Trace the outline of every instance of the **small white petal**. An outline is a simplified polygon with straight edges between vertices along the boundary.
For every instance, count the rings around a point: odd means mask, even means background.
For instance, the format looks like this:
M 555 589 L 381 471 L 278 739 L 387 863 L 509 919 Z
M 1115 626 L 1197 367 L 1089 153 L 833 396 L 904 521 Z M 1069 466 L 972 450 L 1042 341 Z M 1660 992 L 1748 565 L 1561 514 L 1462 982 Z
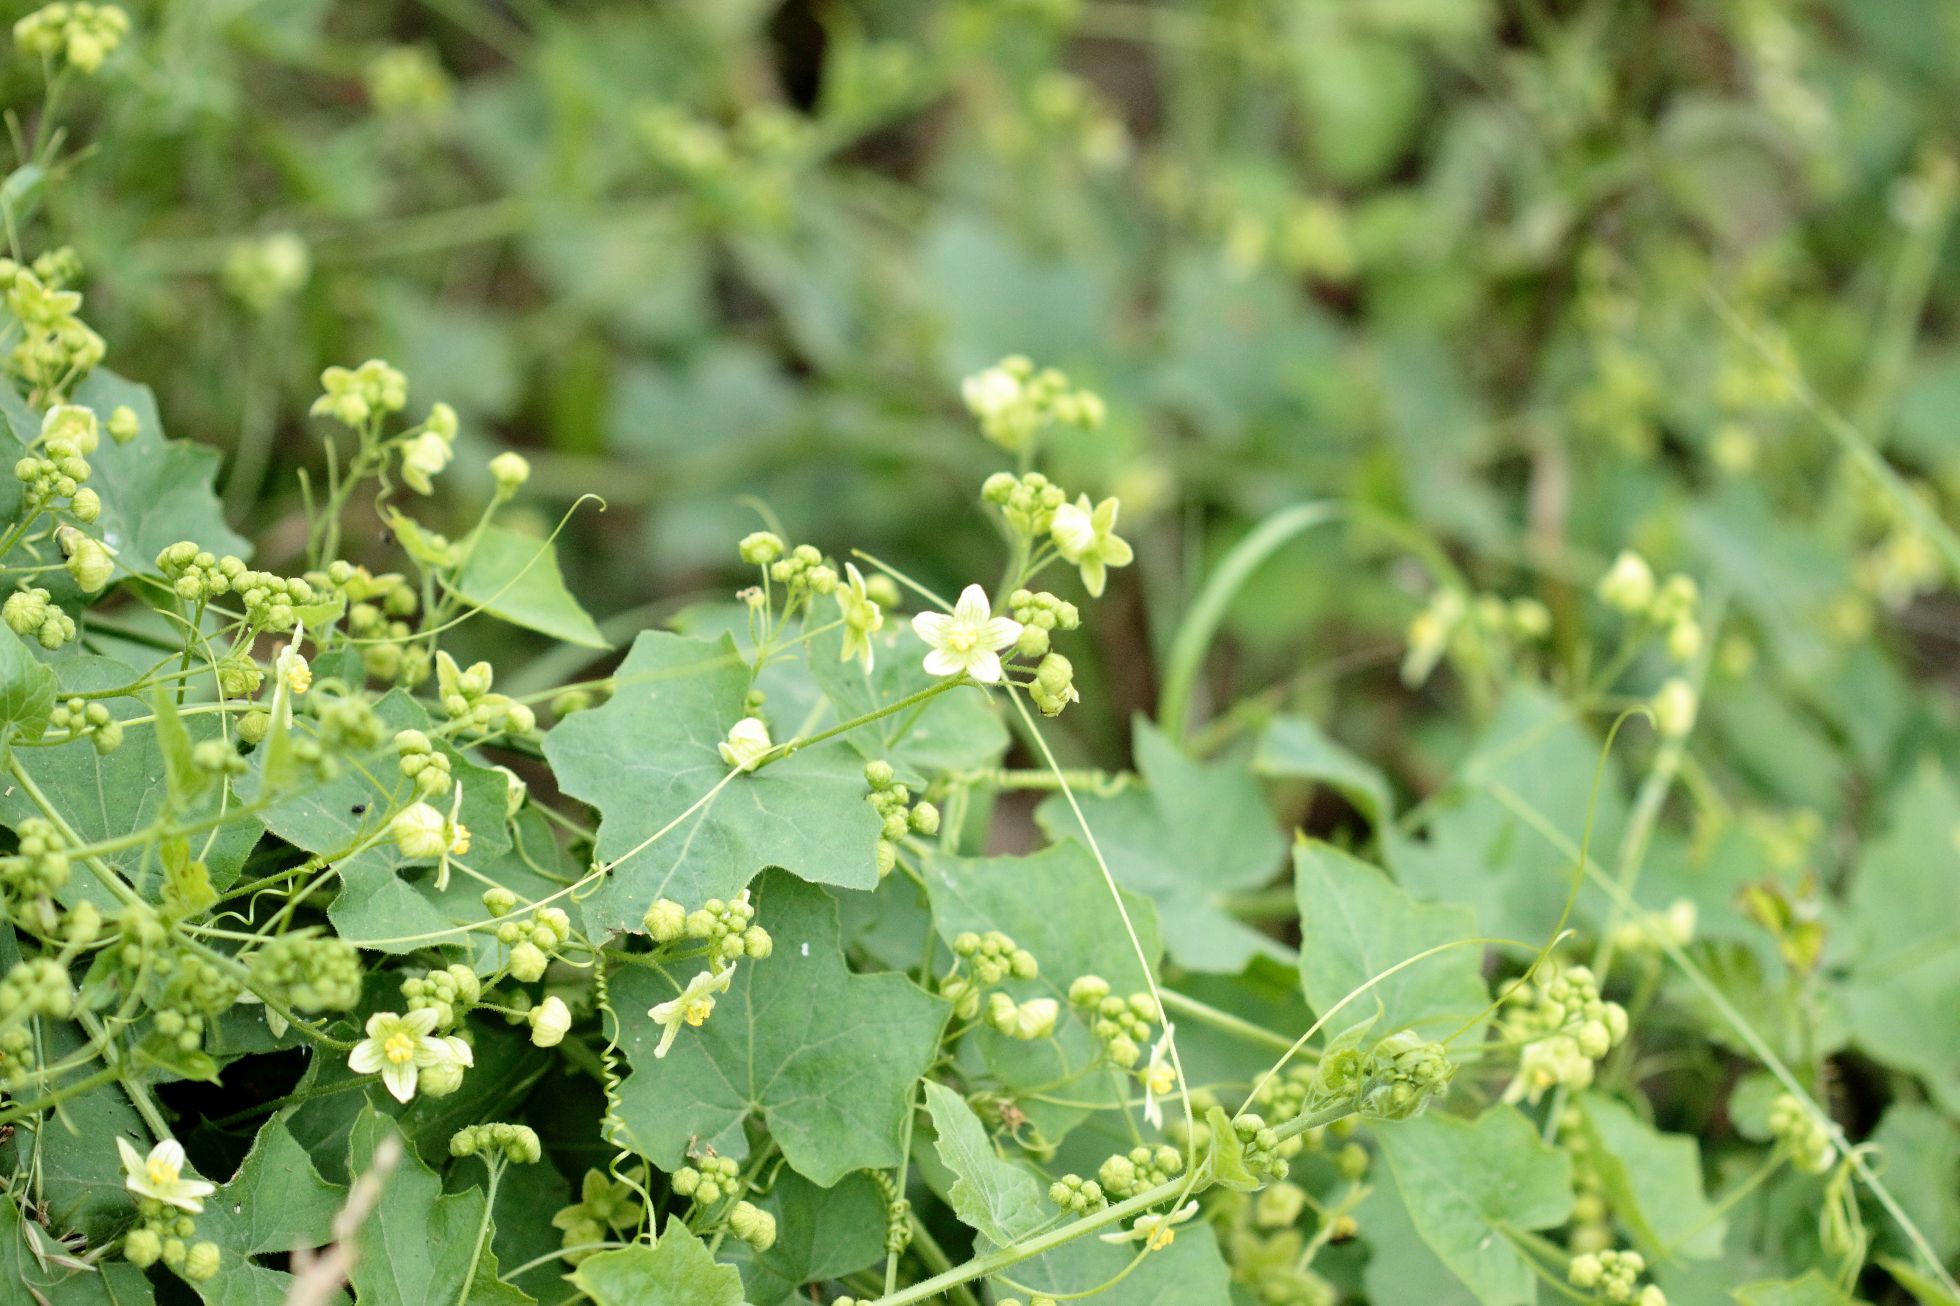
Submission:
M 912 620 L 914 630 L 921 640 L 936 647 L 944 643 L 948 632 L 953 624 L 953 618 L 941 613 L 933 612 L 922 612 L 915 615 Z
M 977 682 L 984 684 L 997 684 L 1002 680 L 1003 669 L 1001 660 L 997 653 L 991 650 L 975 650 L 969 657 L 966 668 L 969 675 Z
M 413 1097 L 419 1072 L 415 1064 L 411 1062 L 404 1064 L 389 1063 L 381 1071 L 381 1077 L 385 1087 L 399 1102 L 406 1103 Z
M 967 663 L 961 656 L 946 650 L 935 648 L 929 652 L 924 660 L 924 668 L 928 674 L 944 677 L 956 675 L 966 669 Z
M 953 620 L 978 627 L 987 620 L 991 613 L 990 602 L 984 590 L 977 584 L 970 584 L 962 592 L 955 606 Z

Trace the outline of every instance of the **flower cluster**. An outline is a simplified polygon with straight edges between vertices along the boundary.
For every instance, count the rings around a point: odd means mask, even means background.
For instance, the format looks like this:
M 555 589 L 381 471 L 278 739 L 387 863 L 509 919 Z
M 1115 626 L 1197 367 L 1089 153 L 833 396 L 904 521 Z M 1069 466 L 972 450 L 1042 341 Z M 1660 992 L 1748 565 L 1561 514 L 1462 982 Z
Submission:
M 1103 1192 L 1112 1198 L 1123 1199 L 1165 1183 L 1183 1172 L 1185 1165 L 1183 1154 L 1176 1148 L 1165 1144 L 1153 1146 L 1139 1145 L 1125 1152 L 1110 1156 L 1101 1163 L 1097 1177 Z
M 693 1159 L 672 1173 L 670 1182 L 673 1192 L 689 1199 L 697 1206 L 705 1208 L 714 1205 L 735 1191 L 738 1185 L 739 1167 L 733 1158 L 708 1155 Z
M 474 733 L 486 736 L 502 734 L 525 735 L 535 730 L 536 718 L 531 708 L 503 694 L 492 692 L 495 671 L 488 662 L 479 661 L 464 669 L 445 651 L 438 651 L 435 658 L 439 702 L 449 718 Z
M 507 968 L 510 975 L 521 982 L 530 983 L 543 978 L 551 960 L 571 939 L 570 919 L 565 912 L 555 907 L 540 907 L 523 920 L 502 919 L 496 927 L 495 936 L 501 946 L 509 949 Z
M 481 1155 L 487 1157 L 498 1156 L 507 1161 L 520 1164 L 536 1163 L 542 1158 L 542 1148 L 538 1135 L 529 1126 L 500 1122 L 488 1122 L 465 1127 L 452 1135 L 449 1142 L 450 1155 L 460 1158 Z
M 1636 1251 L 1609 1250 L 1587 1252 L 1573 1257 L 1568 1266 L 1567 1280 L 1577 1288 L 1597 1292 L 1601 1300 L 1611 1303 L 1629 1303 L 1633 1306 L 1666 1306 L 1666 1296 L 1659 1287 L 1650 1283 L 1643 1286 L 1638 1282 L 1646 1267 L 1644 1257 Z
M 1828 1128 L 1813 1110 L 1792 1094 L 1781 1094 L 1771 1103 L 1768 1118 L 1771 1135 L 1789 1154 L 1793 1165 L 1805 1173 L 1820 1174 L 1830 1169 L 1838 1156 Z
M 1408 625 L 1405 638 L 1407 647 L 1400 670 L 1404 683 L 1413 686 L 1423 684 L 1446 655 L 1467 668 L 1483 672 L 1515 660 L 1523 649 L 1542 642 L 1552 631 L 1551 611 L 1539 600 L 1529 597 L 1507 599 L 1489 592 L 1467 598 L 1462 591 L 1447 587 L 1437 589 Z
M 312 403 L 311 414 L 328 416 L 351 429 L 361 429 L 384 415 L 403 411 L 407 402 L 407 379 L 402 373 L 380 359 L 371 359 L 352 369 L 340 366 L 327 367 L 321 376 L 322 394 Z
M 934 804 L 923 799 L 913 802 L 909 787 L 897 781 L 890 762 L 875 760 L 866 765 L 864 773 L 869 790 L 867 801 L 879 815 L 881 826 L 875 854 L 878 873 L 882 878 L 895 867 L 899 845 L 908 835 L 935 836 L 940 830 L 940 812 Z
M 195 1235 L 195 1222 L 190 1217 L 203 1212 L 203 1199 L 216 1192 L 216 1184 L 185 1175 L 186 1157 L 181 1143 L 167 1138 L 154 1145 L 146 1155 L 138 1153 L 125 1137 L 115 1139 L 125 1173 L 125 1188 L 138 1196 L 139 1223 L 124 1236 L 124 1258 L 144 1269 L 160 1261 L 190 1283 L 204 1282 L 215 1276 L 223 1260 L 220 1248 L 213 1241 L 185 1242 Z
M 1676 573 L 1659 582 L 1649 564 L 1639 553 L 1624 549 L 1598 583 L 1595 591 L 1605 604 L 1663 633 L 1665 646 L 1670 656 L 1678 662 L 1689 662 L 1699 654 L 1705 639 L 1699 617 L 1699 589 L 1691 577 Z
M 126 12 L 116 5 L 91 3 L 86 0 L 57 0 L 21 18 L 14 26 L 14 40 L 20 50 L 51 62 L 60 60 L 83 74 L 94 74 L 128 33 L 129 21 Z
M 1432 1100 L 1446 1093 L 1456 1068 L 1442 1044 L 1424 1041 L 1410 1031 L 1400 1030 L 1386 1036 L 1365 1049 L 1360 1046 L 1359 1031 L 1335 1040 L 1324 1054 L 1315 1076 L 1311 1098 L 1316 1109 L 1349 1104 L 1363 1118 L 1392 1121 L 1408 1119 L 1424 1111 Z
M 464 1070 L 474 1064 L 472 1048 L 463 1037 L 434 1035 L 440 1012 L 431 1006 L 405 1013 L 378 1012 L 368 1018 L 365 1028 L 366 1037 L 349 1053 L 348 1066 L 358 1074 L 380 1074 L 384 1086 L 399 1102 L 408 1102 L 419 1090 L 430 1096 L 444 1096 L 460 1087 Z
M 1069 1001 L 1089 1023 L 1091 1031 L 1101 1046 L 1102 1055 L 1112 1064 L 1123 1069 L 1133 1069 L 1143 1057 L 1143 1048 L 1152 1043 L 1152 1027 L 1163 1022 L 1162 1012 L 1154 997 L 1146 992 L 1133 993 L 1126 998 L 1112 994 L 1108 982 L 1096 975 L 1084 975 L 1072 982 L 1068 991 Z
M 1056 423 L 1091 430 L 1100 427 L 1106 418 L 1106 408 L 1099 395 L 1073 386 L 1064 374 L 1052 368 L 1037 370 L 1031 360 L 1015 354 L 963 381 L 961 395 L 969 412 L 979 421 L 980 429 L 989 440 L 1011 452 L 1025 451 L 1040 432 Z
M 1592 1083 L 1595 1064 L 1627 1036 L 1627 1016 L 1620 1004 L 1602 999 L 1595 976 L 1588 967 L 1548 964 L 1536 983 L 1516 985 L 1505 996 L 1515 1007 L 1503 1024 L 1507 1039 L 1523 1044 L 1518 1074 L 1504 1094 L 1508 1102 L 1524 1098 L 1536 1103 L 1547 1089 L 1560 1084 L 1579 1089 Z
M 79 317 L 83 296 L 66 286 L 79 278 L 82 267 L 71 251 L 63 249 L 44 254 L 28 269 L 9 259 L 0 259 L 0 288 L 7 309 L 20 325 L 21 337 L 7 357 L 8 368 L 45 401 L 60 401 L 103 360 L 107 348 L 102 338 Z

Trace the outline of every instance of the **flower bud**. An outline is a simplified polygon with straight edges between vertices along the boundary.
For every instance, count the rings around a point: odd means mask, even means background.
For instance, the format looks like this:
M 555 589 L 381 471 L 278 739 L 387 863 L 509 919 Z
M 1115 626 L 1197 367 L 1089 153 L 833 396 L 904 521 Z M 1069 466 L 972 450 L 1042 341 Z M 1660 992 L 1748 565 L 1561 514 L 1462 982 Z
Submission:
M 104 588 L 113 576 L 115 568 L 113 557 L 106 545 L 72 527 L 62 527 L 56 534 L 66 558 L 66 568 L 78 587 L 85 593 L 93 594 Z
M 750 771 L 773 746 L 766 724 L 759 717 L 744 717 L 730 728 L 727 738 L 719 746 L 720 755 L 726 764 L 740 771 Z
M 670 899 L 662 898 L 650 906 L 643 917 L 643 927 L 656 943 L 672 942 L 685 934 L 687 913 L 682 905 Z
M 510 974 L 521 982 L 534 982 L 542 978 L 549 965 L 549 957 L 535 944 L 526 939 L 512 946 L 510 961 Z
M 460 1088 L 464 1077 L 465 1067 L 460 1063 L 453 1060 L 444 1060 L 420 1069 L 416 1085 L 417 1092 L 430 1097 L 440 1097 L 452 1094 Z
M 499 918 L 506 915 L 516 907 L 517 897 L 513 891 L 503 886 L 493 886 L 482 894 L 482 902 L 487 912 L 493 917 Z
M 119 405 L 111 411 L 107 424 L 109 435 L 119 444 L 127 444 L 140 433 L 140 422 L 132 408 L 126 405 Z
M 1643 614 L 1653 601 L 1656 593 L 1656 582 L 1651 567 L 1639 554 L 1631 550 L 1623 550 L 1598 585 L 1598 596 L 1610 606 L 1629 614 Z
M 506 451 L 493 458 L 488 465 L 500 497 L 509 497 L 530 478 L 531 469 L 527 459 L 514 451 Z
M 208 1281 L 217 1274 L 221 1263 L 221 1250 L 214 1241 L 198 1241 L 190 1247 L 181 1272 L 184 1279 L 193 1283 Z
M 548 996 L 526 1015 L 531 1028 L 531 1040 L 534 1045 L 543 1048 L 555 1046 L 562 1041 L 571 1024 L 571 1015 L 565 1003 L 557 996 Z
M 1651 704 L 1656 727 L 1664 739 L 1681 740 L 1692 731 L 1698 712 L 1698 697 L 1692 685 L 1678 676 L 1666 681 L 1655 695 Z
M 452 839 L 448 819 L 436 808 L 425 802 L 418 801 L 405 808 L 394 817 L 390 824 L 390 832 L 399 850 L 405 857 L 413 859 L 431 859 L 440 857 L 449 849 Z
M 777 1225 L 774 1216 L 746 1201 L 736 1202 L 729 1214 L 729 1228 L 739 1238 L 757 1252 L 764 1252 L 774 1245 L 777 1235 Z
M 767 565 L 782 557 L 785 548 L 783 540 L 773 532 L 759 531 L 745 536 L 738 545 L 738 553 L 743 562 L 753 565 Z
M 146 1227 L 137 1227 L 126 1236 L 123 1249 L 125 1258 L 140 1268 L 147 1268 L 155 1263 L 162 1255 L 162 1240 L 154 1230 Z

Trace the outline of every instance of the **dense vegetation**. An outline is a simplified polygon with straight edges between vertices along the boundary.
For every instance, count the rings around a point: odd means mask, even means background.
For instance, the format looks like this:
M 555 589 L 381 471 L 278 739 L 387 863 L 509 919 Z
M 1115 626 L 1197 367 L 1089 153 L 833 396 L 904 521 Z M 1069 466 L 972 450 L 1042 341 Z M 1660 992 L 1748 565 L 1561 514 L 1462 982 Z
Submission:
M 955 0 L 933 3 L 164 0 L 127 6 L 65 2 L 13 11 L 0 294 L 0 572 L 0 1302 L 673 1306 L 1570 1302 L 1767 1306 L 1960 1302 L 1960 744 L 1954 700 L 1960 581 L 1954 10 L 1935 1 Z

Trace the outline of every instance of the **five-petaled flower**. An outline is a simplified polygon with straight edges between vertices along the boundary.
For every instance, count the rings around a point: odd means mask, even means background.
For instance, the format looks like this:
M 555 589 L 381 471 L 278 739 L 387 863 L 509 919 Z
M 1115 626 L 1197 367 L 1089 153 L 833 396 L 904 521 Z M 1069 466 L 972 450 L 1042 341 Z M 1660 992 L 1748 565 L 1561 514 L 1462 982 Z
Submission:
M 208 1181 L 182 1176 L 186 1158 L 183 1146 L 172 1138 L 157 1143 L 146 1156 L 140 1155 L 125 1138 L 118 1136 L 116 1140 L 126 1174 L 125 1187 L 132 1192 L 195 1214 L 203 1210 L 202 1198 L 216 1191 L 216 1186 Z
M 1146 1251 L 1157 1251 L 1168 1247 L 1175 1239 L 1175 1226 L 1189 1220 L 1199 1209 L 1198 1201 L 1192 1200 L 1183 1206 L 1164 1214 L 1149 1213 L 1138 1217 L 1128 1230 L 1101 1235 L 1102 1241 L 1116 1243 L 1142 1240 Z
M 944 677 L 966 674 L 980 684 L 998 684 L 1004 673 L 999 651 L 1013 645 L 1022 633 L 1022 624 L 1009 618 L 992 616 L 988 598 L 980 585 L 972 584 L 963 591 L 952 614 L 925 612 L 913 616 L 913 629 L 930 648 L 923 665 L 928 674 Z
M 873 668 L 874 653 L 870 635 L 882 628 L 884 616 L 878 603 L 868 597 L 865 580 L 854 564 L 845 563 L 846 583 L 839 586 L 835 593 L 843 624 L 843 638 L 840 661 L 849 661 L 855 656 L 861 660 L 864 669 L 868 674 Z
M 1105 590 L 1107 568 L 1127 565 L 1134 558 L 1131 546 L 1114 533 L 1120 502 L 1115 498 L 1107 498 L 1092 508 L 1085 494 L 1074 504 L 1064 504 L 1056 509 L 1051 528 L 1051 538 L 1064 559 L 1078 568 L 1083 584 L 1090 595 L 1100 597 Z
M 459 1039 L 432 1037 L 439 1013 L 431 1006 L 402 1014 L 378 1011 L 366 1021 L 366 1038 L 355 1046 L 348 1059 L 349 1067 L 359 1074 L 380 1073 L 385 1087 L 397 1100 L 406 1103 L 413 1097 L 421 1070 L 438 1065 L 471 1066 L 474 1060 L 468 1045 Z
M 705 970 L 696 975 L 674 999 L 658 1004 L 648 1010 L 650 1018 L 663 1027 L 662 1037 L 655 1050 L 655 1058 L 665 1058 L 683 1023 L 691 1027 L 700 1027 L 707 1020 L 715 1004 L 715 993 L 728 991 L 735 968 L 731 965 L 719 970 Z

